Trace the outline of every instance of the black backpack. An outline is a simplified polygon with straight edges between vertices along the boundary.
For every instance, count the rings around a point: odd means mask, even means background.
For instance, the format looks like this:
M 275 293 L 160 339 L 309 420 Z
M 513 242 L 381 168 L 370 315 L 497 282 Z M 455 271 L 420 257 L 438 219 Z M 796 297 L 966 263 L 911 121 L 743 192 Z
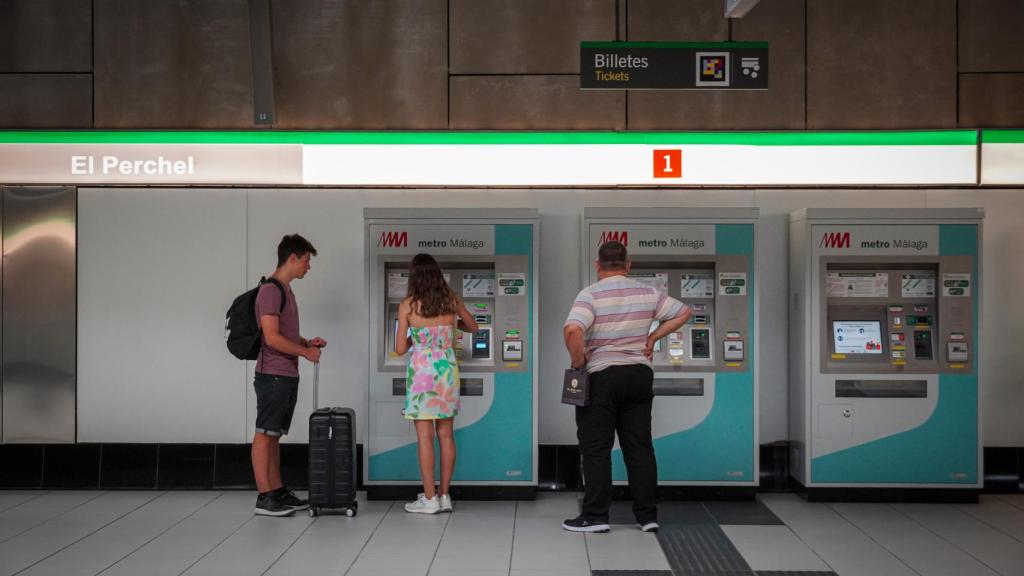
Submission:
M 262 285 L 266 283 L 271 283 L 277 286 L 281 293 L 281 303 L 279 312 L 284 310 L 286 298 L 284 289 L 280 282 L 274 278 L 261 278 L 257 287 L 247 291 L 235 298 L 226 315 L 225 330 L 225 337 L 228 350 L 238 359 L 247 360 L 256 360 L 260 351 L 261 345 L 262 331 L 256 314 L 255 307 L 258 293 Z

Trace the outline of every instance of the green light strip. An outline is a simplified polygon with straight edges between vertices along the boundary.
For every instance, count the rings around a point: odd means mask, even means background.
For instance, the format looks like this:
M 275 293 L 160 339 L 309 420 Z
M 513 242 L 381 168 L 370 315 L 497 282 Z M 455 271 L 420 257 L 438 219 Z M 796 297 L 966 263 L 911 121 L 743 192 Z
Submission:
M 976 130 L 943 130 L 939 131 L 856 132 L 325 132 L 275 131 L 0 131 L 0 144 L 278 144 L 315 145 L 319 144 L 378 145 L 682 145 L 819 146 L 868 146 L 977 145 Z M 1014 142 L 1024 141 L 1024 131 L 1005 131 L 1017 135 Z
M 1012 143 L 1019 144 L 1024 143 L 1024 130 L 986 130 L 982 132 L 982 142 L 991 144 L 1000 143 Z

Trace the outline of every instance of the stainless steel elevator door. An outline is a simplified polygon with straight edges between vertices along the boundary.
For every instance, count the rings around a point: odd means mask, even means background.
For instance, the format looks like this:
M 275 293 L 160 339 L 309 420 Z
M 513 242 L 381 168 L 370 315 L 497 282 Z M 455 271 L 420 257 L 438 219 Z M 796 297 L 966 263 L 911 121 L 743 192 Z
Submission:
M 76 189 L 65 187 L 3 187 L 3 205 L 2 348 L 3 443 L 75 442 L 76 437 L 76 216 L 77 208 Z M 116 282 L 119 270 L 111 270 L 111 282 Z

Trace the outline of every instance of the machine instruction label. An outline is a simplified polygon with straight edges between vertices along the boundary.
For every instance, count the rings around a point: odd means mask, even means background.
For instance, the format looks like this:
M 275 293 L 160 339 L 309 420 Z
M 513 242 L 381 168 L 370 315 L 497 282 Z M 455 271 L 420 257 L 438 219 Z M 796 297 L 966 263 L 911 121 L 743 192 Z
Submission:
M 851 272 L 827 272 L 826 277 L 826 291 L 827 297 L 889 297 L 888 273 Z
M 667 294 L 668 282 L 668 273 L 644 273 L 630 272 L 629 278 L 654 288 L 660 292 Z
M 494 278 L 492 275 L 466 274 L 463 278 L 462 286 L 463 290 L 463 296 L 468 298 L 479 297 L 494 297 Z
M 719 295 L 736 296 L 745 296 L 747 293 L 747 273 L 743 272 L 720 272 L 718 276 L 719 278 Z
M 681 275 L 680 284 L 680 293 L 682 298 L 705 298 L 714 296 L 714 278 L 711 272 L 704 274 L 685 273 Z
M 507 296 L 526 296 L 527 292 L 526 273 L 506 273 L 498 272 L 498 295 Z
M 942 279 L 943 296 L 952 297 L 971 297 L 971 273 L 943 273 Z
M 901 282 L 901 296 L 905 298 L 912 297 L 935 297 L 935 275 L 928 273 L 908 273 L 902 275 Z

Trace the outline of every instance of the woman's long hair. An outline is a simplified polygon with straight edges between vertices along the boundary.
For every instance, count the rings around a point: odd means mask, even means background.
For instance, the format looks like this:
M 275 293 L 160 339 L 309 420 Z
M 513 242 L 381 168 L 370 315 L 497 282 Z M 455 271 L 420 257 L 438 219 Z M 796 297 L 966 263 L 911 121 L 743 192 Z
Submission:
M 416 255 L 411 262 L 407 296 L 412 298 L 413 309 L 416 314 L 422 317 L 429 318 L 456 313 L 456 296 L 445 281 L 441 268 L 433 257 L 428 254 L 422 253 Z

